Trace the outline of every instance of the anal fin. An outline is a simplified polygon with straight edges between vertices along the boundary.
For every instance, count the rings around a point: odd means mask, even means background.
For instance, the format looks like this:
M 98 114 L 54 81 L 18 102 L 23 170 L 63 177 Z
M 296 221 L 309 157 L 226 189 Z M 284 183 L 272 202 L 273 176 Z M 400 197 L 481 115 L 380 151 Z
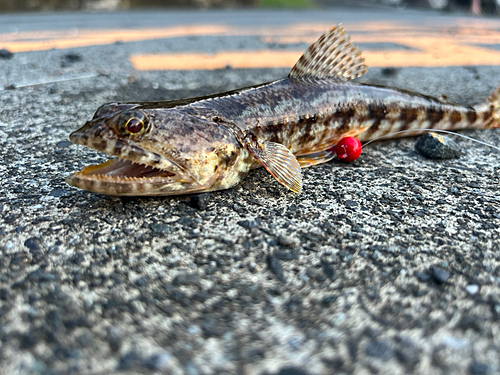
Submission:
M 273 142 L 246 141 L 245 145 L 247 149 L 264 167 L 277 181 L 292 191 L 298 194 L 302 191 L 302 178 L 300 165 L 297 159 L 284 145 Z

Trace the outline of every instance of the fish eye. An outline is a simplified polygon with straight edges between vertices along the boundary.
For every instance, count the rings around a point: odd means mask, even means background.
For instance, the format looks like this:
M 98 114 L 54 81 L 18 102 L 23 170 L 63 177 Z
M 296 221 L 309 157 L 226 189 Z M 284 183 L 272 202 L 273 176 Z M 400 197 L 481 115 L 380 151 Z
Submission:
M 125 126 L 126 131 L 131 134 L 137 134 L 143 130 L 144 128 L 144 122 L 138 118 L 132 117 L 127 122 Z

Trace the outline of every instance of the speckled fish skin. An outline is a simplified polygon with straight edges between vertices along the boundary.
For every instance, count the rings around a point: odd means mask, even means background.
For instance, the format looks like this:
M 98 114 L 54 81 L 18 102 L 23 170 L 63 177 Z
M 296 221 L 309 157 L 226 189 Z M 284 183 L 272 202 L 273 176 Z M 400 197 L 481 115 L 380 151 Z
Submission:
M 415 130 L 404 135 L 413 135 L 423 132 L 417 129 L 458 129 L 499 127 L 499 89 L 495 91 L 486 102 L 470 108 L 445 103 L 437 99 L 404 91 L 349 82 L 367 71 L 358 52 L 345 36 L 342 28 L 336 27 L 325 34 L 305 52 L 287 78 L 266 84 L 205 97 L 167 102 L 110 104 L 99 108 L 92 120 L 70 136 L 72 141 L 141 165 L 155 168 L 153 172 L 141 171 L 146 177 L 127 177 L 118 171 L 134 169 L 129 164 L 116 162 L 88 168 L 67 177 L 67 183 L 83 189 L 110 195 L 174 195 L 226 189 L 237 185 L 254 168 L 262 164 L 278 181 L 299 194 L 301 187 L 300 169 L 330 160 L 336 155 L 331 150 L 340 139 L 347 136 L 356 136 L 363 142 L 403 130 Z M 138 118 L 146 124 L 142 132 L 136 136 L 122 129 L 128 118 Z

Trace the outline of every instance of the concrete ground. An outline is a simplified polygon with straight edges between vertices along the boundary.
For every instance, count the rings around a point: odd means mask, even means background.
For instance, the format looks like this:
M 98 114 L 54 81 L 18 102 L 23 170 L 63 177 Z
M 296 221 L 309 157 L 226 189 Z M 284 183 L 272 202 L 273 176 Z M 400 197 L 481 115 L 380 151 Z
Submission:
M 207 207 L 195 208 L 190 196 L 143 199 L 106 197 L 66 186 L 64 176 L 87 165 L 107 159 L 101 154 L 69 142 L 68 134 L 83 124 L 101 104 L 112 101 L 171 99 L 205 94 L 259 83 L 286 76 L 288 68 L 136 71 L 129 57 L 134 54 L 305 49 L 307 43 L 271 42 L 264 38 L 299 23 L 309 25 L 343 23 L 361 31 L 365 25 L 398 25 L 400 36 L 410 28 L 410 45 L 434 30 L 457 39 L 479 35 L 477 40 L 459 48 L 477 48 L 463 55 L 464 66 L 386 67 L 376 53 L 406 57 L 417 47 L 379 42 L 361 44 L 376 66 L 361 81 L 399 87 L 471 105 L 485 99 L 500 82 L 500 64 L 472 65 L 468 59 L 482 53 L 493 61 L 498 52 L 500 21 L 434 13 L 337 9 L 295 12 L 273 11 L 147 12 L 102 14 L 0 15 L 0 47 L 16 53 L 0 62 L 0 142 L 0 374 L 289 374 L 491 374 L 500 372 L 500 200 L 499 189 L 500 155 L 492 149 L 457 137 L 463 155 L 455 160 L 428 160 L 414 151 L 415 138 L 369 144 L 355 163 L 345 164 L 335 161 L 304 170 L 304 191 L 299 197 L 283 189 L 264 169 L 254 170 L 238 188 L 209 194 Z M 82 32 L 89 29 L 128 30 L 187 25 L 225 25 L 231 29 L 210 35 L 180 35 L 124 41 L 111 38 L 109 43 L 80 45 Z M 496 130 L 467 131 L 463 134 L 498 145 L 500 133 Z M 39 31 L 63 31 L 55 36 L 45 33 L 41 45 Z M 434 63 L 441 57 L 439 48 L 433 55 Z

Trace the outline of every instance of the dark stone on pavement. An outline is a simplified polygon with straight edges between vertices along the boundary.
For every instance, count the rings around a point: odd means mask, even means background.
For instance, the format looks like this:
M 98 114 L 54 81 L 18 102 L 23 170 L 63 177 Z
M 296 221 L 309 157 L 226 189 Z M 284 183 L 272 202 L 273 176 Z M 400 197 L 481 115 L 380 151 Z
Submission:
M 323 298 L 321 302 L 323 306 L 327 307 L 331 305 L 332 304 L 337 301 L 338 297 L 336 296 L 327 296 Z
M 32 238 L 28 238 L 24 243 L 25 246 L 32 252 L 39 250 L 40 250 L 40 242 L 37 238 L 31 237 Z
M 276 375 L 308 375 L 308 374 L 305 370 L 295 367 L 285 367 L 281 369 L 280 369 Z
M 58 189 L 54 189 L 49 195 L 55 197 L 60 197 L 67 196 L 69 195 L 69 191 L 67 189 L 61 188 L 56 188 Z
M 81 55 L 76 53 L 67 53 L 62 56 L 62 58 L 63 60 L 68 63 L 73 63 L 82 61 L 83 59 Z
M 122 346 L 123 340 L 120 331 L 121 330 L 117 327 L 110 327 L 107 333 L 106 338 L 107 341 L 110 348 L 113 352 L 116 352 L 120 350 Z
M 167 234 L 171 232 L 171 230 L 170 226 L 166 224 L 152 223 L 149 227 L 154 233 L 161 234 Z
M 396 343 L 394 353 L 396 357 L 411 373 L 420 362 L 420 358 L 422 350 L 407 337 L 396 337 Z
M 155 354 L 144 361 L 144 365 L 148 370 L 157 371 L 163 371 L 167 370 L 168 367 L 172 360 L 172 356 L 167 352 L 166 351 L 162 351 L 162 352 Z
M 469 374 L 474 375 L 484 375 L 492 373 L 492 371 L 490 367 L 486 364 L 478 362 L 473 362 L 469 367 Z
M 60 141 L 56 143 L 56 145 L 57 147 L 66 148 L 72 145 L 73 143 L 71 141 L 67 140 L 62 140 L 64 141 Z
M 199 283 L 200 277 L 198 274 L 179 274 L 173 279 L 172 284 L 175 285 L 184 285 L 195 284 L 195 285 Z
M 120 358 L 118 366 L 118 370 L 127 371 L 125 370 L 130 370 L 140 365 L 142 360 L 140 356 L 136 351 L 132 350 L 125 354 Z
M 350 200 L 347 200 L 345 203 L 346 206 L 349 207 L 354 207 L 358 206 L 358 203 L 354 201 Z
M 484 318 L 478 316 L 473 315 L 469 316 L 465 316 L 461 318 L 456 327 L 464 331 L 471 330 L 481 333 L 483 331 L 484 319 Z
M 211 194 L 207 192 L 207 193 L 193 195 L 190 200 L 190 206 L 199 210 L 206 210 L 209 201 L 210 195 Z
M 202 332 L 205 337 L 220 337 L 224 332 L 220 325 L 212 319 L 209 318 L 204 321 L 201 325 Z
M 422 155 L 432 159 L 448 159 L 459 158 L 461 153 L 460 147 L 450 138 L 444 135 L 430 132 L 423 135 L 419 138 L 415 144 L 415 149 Z
M 419 281 L 425 282 L 430 280 L 431 279 L 431 275 L 429 273 L 425 272 L 418 272 L 415 274 Z
M 388 68 L 383 68 L 381 71 L 382 75 L 387 77 L 391 77 L 396 75 L 398 71 L 398 69 L 393 67 L 386 67 Z
M 8 50 L 4 48 L 0 49 L 0 59 L 11 59 L 14 55 L 13 53 Z
M 271 255 L 267 255 L 267 263 L 269 268 L 276 276 L 281 282 L 286 283 L 286 279 L 283 273 L 282 269 L 281 264 L 277 258 Z
M 260 220 L 256 219 L 254 220 L 246 220 L 238 221 L 237 224 L 247 229 L 251 229 L 256 227 L 260 225 Z
M 0 299 L 4 301 L 6 301 L 8 300 L 10 296 L 10 292 L 9 290 L 5 288 L 1 288 L 0 291 Z
M 378 358 L 383 361 L 387 361 L 391 359 L 393 355 L 393 352 L 391 347 L 387 342 L 374 339 L 374 340 L 369 341 L 365 348 L 365 352 L 367 356 Z
M 438 267 L 432 267 L 430 270 L 431 276 L 434 282 L 439 285 L 446 283 L 450 276 L 450 272 Z
M 337 370 L 342 368 L 344 364 L 344 360 L 340 357 L 336 357 L 332 358 L 322 358 L 322 361 L 330 368 L 335 369 Z
M 331 280 L 334 281 L 337 277 L 337 273 L 336 273 L 334 265 L 324 263 L 322 269 L 323 269 L 323 273 Z

